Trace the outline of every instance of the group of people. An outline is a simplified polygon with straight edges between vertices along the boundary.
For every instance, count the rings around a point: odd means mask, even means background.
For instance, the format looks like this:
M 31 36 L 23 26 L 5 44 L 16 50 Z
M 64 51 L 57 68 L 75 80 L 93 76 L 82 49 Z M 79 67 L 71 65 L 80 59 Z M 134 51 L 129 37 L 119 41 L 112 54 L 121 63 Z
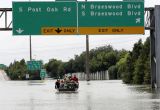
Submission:
M 61 79 L 57 79 L 56 83 L 55 84 L 55 88 L 57 89 L 61 88 L 66 89 L 70 88 L 70 89 L 74 88 L 78 88 L 79 86 L 78 77 L 77 79 L 76 75 L 72 76 L 73 75 L 69 76 L 65 75 L 63 79 L 59 80 Z

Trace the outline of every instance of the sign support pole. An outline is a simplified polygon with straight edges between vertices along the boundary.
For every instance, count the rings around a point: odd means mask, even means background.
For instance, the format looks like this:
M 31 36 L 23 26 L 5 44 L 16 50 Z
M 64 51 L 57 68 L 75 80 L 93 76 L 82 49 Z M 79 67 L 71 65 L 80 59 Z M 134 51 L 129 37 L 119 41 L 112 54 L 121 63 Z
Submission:
M 29 36 L 30 48 L 30 61 L 32 61 L 32 46 L 31 35 Z
M 155 40 L 156 42 L 155 35 L 155 28 L 154 30 L 155 26 L 155 19 L 154 15 L 155 17 L 154 13 L 154 9 L 150 10 L 150 27 L 153 27 L 153 29 L 150 29 L 150 58 L 151 72 L 151 87 L 154 88 L 156 87 L 156 61 L 155 52 L 156 54 L 155 49 Z
M 90 79 L 89 75 L 90 77 L 89 70 L 89 35 L 86 35 L 86 76 L 87 76 L 86 80 L 89 81 Z M 86 0 L 85 0 L 86 2 L 88 1 Z
M 89 35 L 86 35 L 86 71 L 87 79 L 85 80 L 89 81 L 90 80 L 89 73 Z
M 160 22 L 160 5 L 156 5 L 155 8 L 155 45 L 156 45 L 155 49 L 156 63 L 156 75 L 155 73 L 156 77 L 156 88 L 160 88 L 160 66 L 159 68 L 160 62 L 160 50 L 159 52 L 160 48 L 160 42 L 159 44 L 160 40 L 160 26 L 159 28 Z
M 30 61 L 32 61 L 32 40 L 31 42 L 32 38 L 31 40 L 31 34 L 29 37 L 30 49 Z M 28 0 L 30 1 L 32 0 Z

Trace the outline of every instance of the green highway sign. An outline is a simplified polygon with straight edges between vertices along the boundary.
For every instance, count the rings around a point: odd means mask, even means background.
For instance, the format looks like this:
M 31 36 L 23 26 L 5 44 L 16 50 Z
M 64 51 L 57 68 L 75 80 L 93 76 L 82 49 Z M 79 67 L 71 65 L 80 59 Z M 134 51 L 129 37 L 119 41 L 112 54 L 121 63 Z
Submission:
M 47 74 L 46 69 L 41 69 L 40 73 L 40 77 L 43 78 L 45 78 L 46 74 Z
M 41 70 L 42 66 L 42 61 L 27 61 L 27 69 L 31 71 L 40 70 Z
M 126 2 L 144 2 L 144 0 L 123 0 L 124 2 L 128 1 Z
M 77 3 L 77 0 L 55 0 L 56 2 L 59 1 L 57 2 L 61 1 L 63 2 L 70 1 L 76 1 Z
M 5 68 L 6 70 L 7 66 L 3 64 L 0 64 L 0 69 L 4 70 Z
M 57 34 L 61 34 L 65 35 L 70 34 L 77 34 L 77 17 L 76 19 L 77 13 L 77 3 L 75 2 L 64 2 L 60 1 L 62 2 L 13 2 L 12 6 L 13 8 L 13 35 L 40 35 Z
M 108 2 L 79 2 L 78 5 L 78 29 L 79 34 L 143 34 L 144 32 L 144 2 L 129 2 L 115 1 L 112 1 Z
M 144 1 L 142 0 L 135 0 L 113 1 L 93 1 L 87 2 L 65 1 L 60 1 L 62 0 L 55 2 L 13 2 L 13 35 L 74 35 L 78 34 L 80 35 L 84 35 L 109 34 L 144 34 Z

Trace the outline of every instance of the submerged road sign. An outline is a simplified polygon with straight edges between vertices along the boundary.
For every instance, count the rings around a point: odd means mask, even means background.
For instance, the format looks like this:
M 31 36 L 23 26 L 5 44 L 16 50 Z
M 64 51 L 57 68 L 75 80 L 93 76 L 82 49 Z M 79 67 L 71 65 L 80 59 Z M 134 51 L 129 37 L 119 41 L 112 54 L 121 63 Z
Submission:
M 67 2 L 13 2 L 13 35 L 52 35 L 57 34 L 62 35 L 73 34 L 77 34 L 77 3 L 75 2 L 69 2 L 65 1 Z
M 73 1 L 71 2 L 67 1 L 63 2 L 64 1 L 58 2 L 13 2 L 13 35 L 72 35 L 77 34 L 81 35 L 102 34 L 144 34 L 144 2 L 140 0 L 140 1 L 135 2 L 131 0 L 132 1 L 108 1 L 81 2 L 77 2 Z
M 130 2 L 116 1 L 112 1 L 110 2 L 79 2 L 78 5 L 78 24 L 79 34 L 144 34 L 144 2 Z

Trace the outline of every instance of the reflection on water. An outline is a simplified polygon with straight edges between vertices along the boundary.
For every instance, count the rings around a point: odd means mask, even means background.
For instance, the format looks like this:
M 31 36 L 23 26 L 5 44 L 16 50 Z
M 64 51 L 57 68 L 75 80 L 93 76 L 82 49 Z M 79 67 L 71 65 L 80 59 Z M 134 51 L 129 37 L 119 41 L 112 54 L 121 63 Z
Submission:
M 57 92 L 54 88 L 54 82 L 56 81 L 46 81 L 44 82 L 40 81 L 16 81 L 0 82 L 0 110 L 160 110 L 160 90 L 153 90 L 149 87 L 151 86 L 130 85 L 126 85 L 121 82 L 123 81 L 89 81 L 91 82 L 81 81 L 80 83 L 80 87 L 78 91 L 76 92 Z

